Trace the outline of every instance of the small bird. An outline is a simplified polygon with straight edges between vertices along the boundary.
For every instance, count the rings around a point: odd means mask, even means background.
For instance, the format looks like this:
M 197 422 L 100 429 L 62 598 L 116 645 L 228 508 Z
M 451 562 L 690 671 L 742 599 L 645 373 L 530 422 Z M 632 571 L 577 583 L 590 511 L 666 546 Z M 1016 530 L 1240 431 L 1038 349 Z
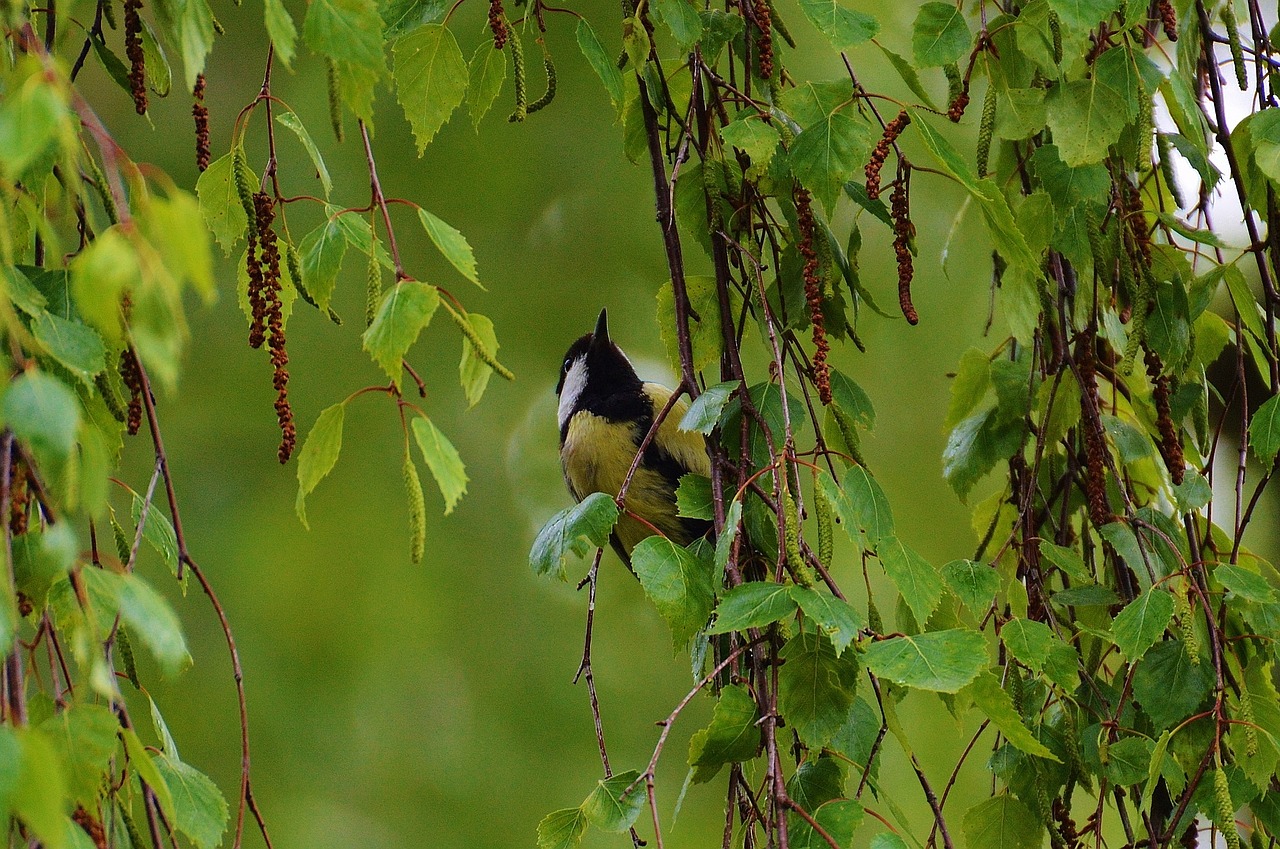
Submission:
M 616 497 L 654 419 L 669 402 L 673 391 L 658 384 L 642 382 L 625 354 L 609 337 L 607 314 L 602 308 L 594 331 L 576 340 L 565 355 L 557 388 L 561 463 L 567 487 L 576 502 L 597 491 Z M 676 490 L 683 474 L 710 475 L 710 462 L 704 435 L 682 430 L 678 426 L 688 407 L 682 399 L 674 405 L 645 450 L 625 496 L 624 510 L 611 535 L 612 546 L 629 568 L 632 549 L 656 529 L 681 547 L 708 533 L 711 522 L 677 516 Z

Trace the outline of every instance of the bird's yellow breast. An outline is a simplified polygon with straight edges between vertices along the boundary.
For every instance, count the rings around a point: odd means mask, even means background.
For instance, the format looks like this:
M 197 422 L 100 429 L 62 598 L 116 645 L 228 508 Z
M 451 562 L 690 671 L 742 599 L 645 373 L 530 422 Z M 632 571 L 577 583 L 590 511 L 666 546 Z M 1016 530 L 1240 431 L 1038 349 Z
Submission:
M 561 452 L 562 466 L 566 482 L 574 499 L 579 500 L 594 492 L 616 496 L 636 455 L 638 445 L 644 436 L 636 422 L 609 420 L 580 410 L 570 418 Z M 628 556 L 638 542 L 654 533 L 651 525 L 682 546 L 692 541 L 677 515 L 674 486 L 666 476 L 641 464 L 633 477 L 625 499 L 625 510 L 644 521 L 624 514 L 615 527 L 615 534 Z M 702 434 L 682 431 L 677 427 L 688 405 L 679 402 L 673 408 L 656 435 L 657 443 L 686 471 L 709 476 L 710 466 Z M 645 384 L 645 390 L 654 405 L 655 413 L 665 405 L 671 392 L 655 384 Z

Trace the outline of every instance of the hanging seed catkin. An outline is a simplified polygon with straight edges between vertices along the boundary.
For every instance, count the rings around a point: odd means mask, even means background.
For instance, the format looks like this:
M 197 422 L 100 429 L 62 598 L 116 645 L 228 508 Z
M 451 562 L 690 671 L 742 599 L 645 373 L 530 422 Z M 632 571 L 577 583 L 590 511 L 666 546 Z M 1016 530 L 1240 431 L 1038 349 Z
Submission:
M 522 44 L 518 33 L 512 32 L 507 42 L 512 58 L 515 101 L 515 109 L 508 118 L 509 122 L 515 123 L 524 121 L 527 115 L 526 72 Z
M 980 121 L 976 153 L 977 172 L 980 179 L 987 175 L 996 114 L 996 85 L 989 84 L 984 95 L 983 108 Z
M 1247 72 L 1234 4 L 1233 2 L 1229 2 L 1219 10 L 1219 16 L 1226 30 L 1230 52 L 1238 86 L 1241 91 L 1248 91 L 1248 81 Z
M 1227 845 L 1228 849 L 1240 849 L 1241 843 L 1235 820 L 1235 807 L 1230 792 L 1229 780 L 1224 769 L 1219 766 L 1213 770 L 1215 816 L 1214 818 Z
M 547 81 L 547 88 L 544 94 L 537 100 L 529 104 L 526 109 L 526 115 L 535 113 L 549 105 L 555 99 L 557 86 L 556 70 L 550 54 L 546 53 L 544 57 L 544 65 Z
M 328 104 L 331 127 L 336 140 L 340 143 L 344 140 L 344 129 L 340 89 L 336 62 L 329 58 L 326 62 Z
M 406 450 L 402 470 L 409 510 L 411 541 L 411 563 L 418 564 L 423 559 L 426 535 L 426 519 L 424 494 L 416 467 L 408 450 Z

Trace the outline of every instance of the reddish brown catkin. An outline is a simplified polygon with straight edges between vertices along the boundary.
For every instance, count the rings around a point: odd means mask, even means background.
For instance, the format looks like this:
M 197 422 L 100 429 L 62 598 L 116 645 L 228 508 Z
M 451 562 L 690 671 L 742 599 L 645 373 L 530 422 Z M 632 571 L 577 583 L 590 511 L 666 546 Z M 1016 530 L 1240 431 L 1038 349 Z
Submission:
M 282 437 L 277 457 L 283 465 L 290 458 L 296 443 L 296 430 L 288 394 L 288 357 L 283 322 L 281 295 L 280 256 L 278 240 L 272 228 L 274 217 L 274 203 L 266 192 L 258 192 L 254 197 L 258 235 L 261 255 L 259 264 L 261 283 L 258 297 L 273 368 L 273 385 L 277 394 L 275 408 Z M 259 320 L 259 313 L 254 313 L 255 325 Z
M 1165 36 L 1170 41 L 1175 43 L 1178 39 L 1178 23 L 1176 13 L 1170 0 L 1157 0 L 1156 5 L 1156 10 L 1159 16 Z
M 141 36 L 143 26 L 139 12 L 142 6 L 142 0 L 124 0 L 125 52 L 130 64 L 128 79 L 137 114 L 142 115 L 147 112 L 148 104 L 144 55 Z
M 1178 485 L 1183 482 L 1185 466 L 1183 451 L 1175 423 L 1172 418 L 1170 397 L 1169 378 L 1162 374 L 1163 366 L 1159 357 L 1154 351 L 1147 349 L 1145 355 L 1145 362 L 1149 378 L 1153 387 L 1153 397 L 1157 411 L 1157 423 L 1160 434 L 1160 452 L 1174 484 Z
M 259 241 L 262 235 L 262 212 L 258 202 L 258 196 L 266 197 L 262 192 L 253 196 L 255 207 L 255 224 L 248 229 L 247 238 L 246 269 L 248 278 L 248 299 L 250 306 L 251 318 L 248 343 L 251 348 L 257 349 L 261 347 L 265 338 L 266 304 L 264 293 L 266 286 L 259 248 Z
M 767 0 L 755 0 L 753 7 L 753 17 L 758 30 L 756 45 L 760 74 L 761 78 L 768 80 L 773 76 L 774 66 L 774 56 L 770 9 Z
M 93 845 L 98 849 L 107 849 L 108 844 L 103 824 L 99 821 L 87 810 L 82 806 L 78 806 L 71 816 L 72 821 L 78 825 L 88 836 Z
M 916 325 L 920 319 L 912 301 L 910 288 L 913 277 L 913 261 L 909 245 L 911 236 L 912 226 L 910 219 L 907 173 L 904 169 L 894 183 L 891 195 L 891 214 L 894 224 L 895 235 L 893 243 L 898 269 L 898 288 L 900 308 L 909 324 Z
M 822 279 L 819 259 L 815 244 L 815 238 L 826 238 L 816 234 L 816 228 L 809 191 L 797 186 L 792 194 L 796 205 L 800 239 L 797 249 L 804 259 L 803 273 L 805 294 L 812 328 L 812 336 L 815 348 L 813 359 L 814 382 L 817 388 L 821 403 L 825 406 L 830 405 L 832 398 L 829 368 L 827 361 L 830 345 L 825 328 L 825 321 L 822 309 Z
M 1100 401 L 1096 376 L 1096 365 L 1094 357 L 1094 332 L 1090 330 L 1082 334 L 1077 344 L 1075 353 L 1081 388 L 1082 427 L 1086 454 L 1085 487 L 1087 503 L 1091 520 L 1097 528 L 1112 522 L 1113 516 L 1106 494 L 1105 460 L 1107 451 L 1100 416 Z
M 199 74 L 193 90 L 193 100 L 192 113 L 194 120 L 196 136 L 196 161 L 198 170 L 203 173 L 210 163 L 211 155 L 209 123 L 209 112 L 204 100 L 206 82 L 204 74 Z
M 495 50 L 502 50 L 506 45 L 509 33 L 507 28 L 502 0 L 490 0 L 488 23 L 493 36 L 493 45 Z
M 866 182 L 866 190 L 868 197 L 874 200 L 879 198 L 881 191 L 881 172 L 888 155 L 890 149 L 905 128 L 910 122 L 910 116 L 906 110 L 902 110 L 897 117 L 886 126 L 883 134 L 873 151 L 870 159 L 865 168 Z
M 28 512 L 29 494 L 26 469 L 19 458 L 15 456 L 12 461 L 11 496 L 10 514 L 9 521 L 11 535 L 18 536 L 28 532 Z
M 143 385 L 139 365 L 134 352 L 131 348 L 126 348 L 121 352 L 119 369 L 122 381 L 130 393 L 130 397 L 127 409 L 127 431 L 129 435 L 135 435 L 139 432 L 142 418 L 142 399 Z

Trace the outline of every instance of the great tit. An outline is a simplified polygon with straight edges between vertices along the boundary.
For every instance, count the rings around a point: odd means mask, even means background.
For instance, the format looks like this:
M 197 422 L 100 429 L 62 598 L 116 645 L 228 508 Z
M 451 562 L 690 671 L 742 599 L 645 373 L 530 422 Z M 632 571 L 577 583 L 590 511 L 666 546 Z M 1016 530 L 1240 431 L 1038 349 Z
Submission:
M 597 491 L 616 497 L 653 421 L 670 400 L 672 391 L 658 384 L 643 382 L 622 350 L 610 340 L 606 311 L 602 309 L 594 331 L 574 341 L 565 355 L 557 387 L 560 454 L 565 481 L 576 502 Z M 681 477 L 688 473 L 710 475 L 710 462 L 704 435 L 682 430 L 678 426 L 688 406 L 682 399 L 673 406 L 645 450 L 625 496 L 624 510 L 611 535 L 612 546 L 629 568 L 632 549 L 642 540 L 654 534 L 654 528 L 682 547 L 710 532 L 710 522 L 677 516 L 676 491 Z

